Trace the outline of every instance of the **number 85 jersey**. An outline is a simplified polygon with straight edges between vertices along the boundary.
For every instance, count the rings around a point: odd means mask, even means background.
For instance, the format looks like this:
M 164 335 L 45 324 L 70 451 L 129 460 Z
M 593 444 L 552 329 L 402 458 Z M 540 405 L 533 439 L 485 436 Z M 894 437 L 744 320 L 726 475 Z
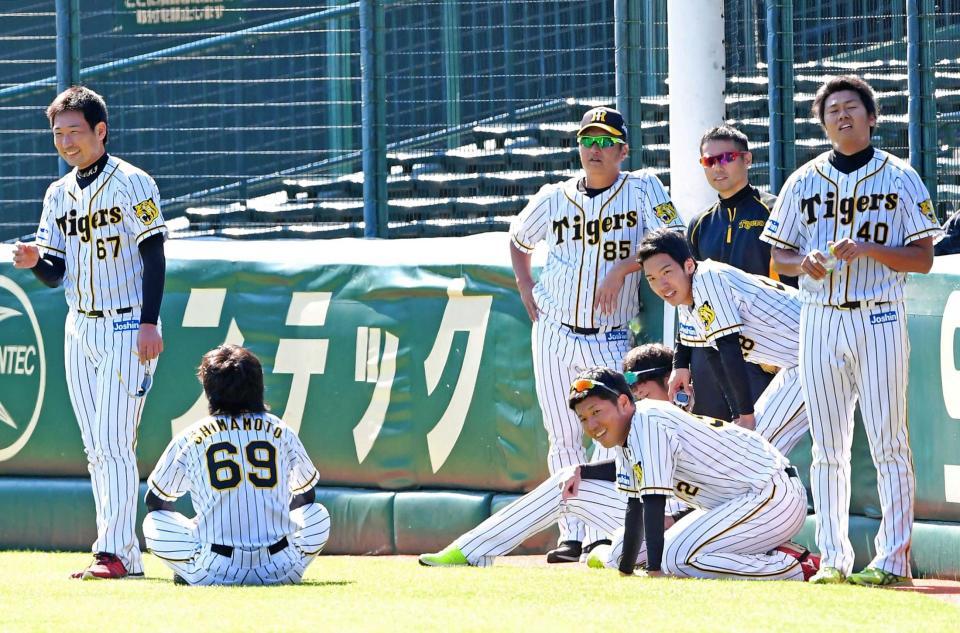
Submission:
M 148 488 L 160 498 L 171 502 L 189 492 L 196 515 L 196 530 L 200 541 L 243 548 L 256 548 L 273 544 L 297 530 L 290 518 L 289 505 L 292 496 L 306 492 L 318 482 L 319 475 L 298 436 L 280 418 L 266 412 L 233 416 L 221 415 L 205 418 L 187 428 L 172 440 L 148 479 Z

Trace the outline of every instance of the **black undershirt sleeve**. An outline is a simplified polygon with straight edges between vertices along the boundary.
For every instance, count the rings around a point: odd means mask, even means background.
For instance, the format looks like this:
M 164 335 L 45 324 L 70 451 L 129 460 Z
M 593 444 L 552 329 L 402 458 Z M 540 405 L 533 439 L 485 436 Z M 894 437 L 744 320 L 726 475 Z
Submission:
M 690 369 L 691 348 L 679 342 L 679 334 L 675 342 L 675 348 L 673 360 L 673 369 Z
M 658 494 L 643 495 L 644 517 L 643 523 L 647 549 L 647 570 L 652 571 L 660 571 L 664 546 L 664 519 L 666 495 Z
M 38 263 L 31 269 L 34 275 L 40 282 L 49 287 L 53 288 L 59 286 L 62 282 L 65 272 L 65 259 L 48 254 L 38 259 Z
M 616 480 L 616 469 L 614 460 L 605 460 L 597 462 L 586 464 L 580 466 L 580 475 L 581 479 L 586 479 L 599 480 L 613 482 Z
M 162 301 L 165 279 L 164 235 L 154 235 L 144 240 L 139 244 L 138 249 L 143 261 L 143 301 L 140 322 L 157 325 Z
M 641 544 L 644 538 L 644 512 L 643 503 L 640 498 L 628 497 L 625 521 L 622 555 L 619 566 L 621 572 L 628 575 L 632 574 L 635 566 Z M 661 515 L 661 525 L 663 520 Z
M 301 507 L 315 502 L 316 495 L 315 488 L 310 488 L 309 490 L 301 494 L 294 496 L 291 501 L 289 507 L 291 511 Z
M 172 502 L 166 501 L 158 497 L 152 490 L 148 490 L 145 496 L 145 504 L 148 512 L 159 510 L 163 510 L 174 511 L 174 505 Z
M 742 350 L 738 334 L 733 333 L 716 339 L 717 349 L 707 348 L 707 357 L 735 417 L 741 415 L 754 413 L 753 401 L 751 397 L 746 362 L 743 358 Z

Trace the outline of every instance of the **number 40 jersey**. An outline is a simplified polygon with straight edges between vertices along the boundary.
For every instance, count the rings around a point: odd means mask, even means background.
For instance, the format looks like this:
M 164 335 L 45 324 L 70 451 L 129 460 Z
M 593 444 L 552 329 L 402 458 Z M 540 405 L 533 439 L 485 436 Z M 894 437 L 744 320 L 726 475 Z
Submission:
M 298 436 L 279 418 L 266 411 L 233 416 L 221 415 L 204 418 L 183 431 L 171 441 L 148 480 L 149 489 L 161 499 L 171 502 L 189 492 L 196 513 L 197 535 L 201 542 L 245 548 L 256 548 L 273 544 L 298 529 L 290 519 L 289 504 L 292 496 L 306 492 L 318 482 L 319 475 Z

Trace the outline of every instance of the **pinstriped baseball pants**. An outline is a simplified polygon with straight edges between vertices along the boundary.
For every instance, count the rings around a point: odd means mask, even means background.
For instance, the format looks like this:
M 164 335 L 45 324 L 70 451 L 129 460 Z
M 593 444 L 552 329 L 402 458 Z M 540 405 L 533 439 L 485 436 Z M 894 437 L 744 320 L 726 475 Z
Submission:
M 882 520 L 875 540 L 876 554 L 870 565 L 901 576 L 910 576 L 909 549 L 912 531 L 915 484 L 906 414 L 909 343 L 904 305 L 900 302 L 875 307 L 849 310 L 806 304 L 802 305 L 800 327 L 800 368 L 813 441 L 811 483 L 817 520 L 816 541 L 822 555 L 822 565 L 835 567 L 847 575 L 852 571 L 854 552 L 848 537 L 852 446 L 855 404 L 859 404 L 877 475 Z
M 270 554 L 266 546 L 250 550 L 235 548 L 230 558 L 211 551 L 210 543 L 201 543 L 197 538 L 194 521 L 177 512 L 158 510 L 148 513 L 143 521 L 143 530 L 148 549 L 191 585 L 266 585 L 299 583 L 307 567 L 313 562 L 328 540 L 330 531 L 330 517 L 325 507 L 317 502 L 290 511 L 290 517 L 299 530 L 287 537 L 290 545 L 275 554 Z
M 588 335 L 575 334 L 564 326 L 542 316 L 533 323 L 532 334 L 533 364 L 537 394 L 549 442 L 548 468 L 551 475 L 562 469 L 587 462 L 580 422 L 568 406 L 569 389 L 574 377 L 582 370 L 592 366 L 604 366 L 620 371 L 622 360 L 629 349 L 629 337 L 626 330 Z M 587 533 L 585 524 L 575 516 L 562 516 L 559 522 L 560 541 L 571 540 L 591 542 L 600 536 Z M 591 460 L 596 461 L 614 458 L 613 452 L 597 445 Z
M 611 534 L 623 527 L 626 508 L 626 497 L 616 490 L 613 482 L 587 479 L 581 480 L 577 497 L 563 501 L 561 488 L 573 473 L 574 467 L 561 469 L 530 492 L 517 499 L 456 540 L 454 544 L 462 551 L 470 564 L 479 567 L 492 566 L 497 556 L 506 555 L 522 543 L 527 538 L 545 529 L 563 517 L 573 516 L 602 533 Z M 641 562 L 645 560 L 646 551 L 644 546 L 639 557 Z
M 68 390 L 73 409 L 79 425 L 90 474 L 97 518 L 97 538 L 92 547 L 93 552 L 111 552 L 121 560 L 129 573 L 142 573 L 143 567 L 135 530 L 139 481 L 135 452 L 137 432 L 146 397 L 134 397 L 144 378 L 146 369 L 134 354 L 137 345 L 138 327 L 131 329 L 130 322 L 139 321 L 139 310 L 131 313 L 97 318 L 91 318 L 72 311 L 66 317 L 64 348 Z M 157 361 L 151 361 L 150 368 L 155 369 Z

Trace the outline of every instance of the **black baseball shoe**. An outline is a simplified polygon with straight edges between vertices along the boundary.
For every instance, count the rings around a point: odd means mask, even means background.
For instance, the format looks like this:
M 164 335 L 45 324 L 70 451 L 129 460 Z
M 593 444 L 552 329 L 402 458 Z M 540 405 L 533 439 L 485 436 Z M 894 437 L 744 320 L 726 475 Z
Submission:
M 560 543 L 558 547 L 548 552 L 546 556 L 546 562 L 552 564 L 556 563 L 579 562 L 582 551 L 582 544 L 580 541 L 568 540 Z
M 183 577 L 178 574 L 174 574 L 173 577 L 173 584 L 176 585 L 189 585 L 189 584 Z

